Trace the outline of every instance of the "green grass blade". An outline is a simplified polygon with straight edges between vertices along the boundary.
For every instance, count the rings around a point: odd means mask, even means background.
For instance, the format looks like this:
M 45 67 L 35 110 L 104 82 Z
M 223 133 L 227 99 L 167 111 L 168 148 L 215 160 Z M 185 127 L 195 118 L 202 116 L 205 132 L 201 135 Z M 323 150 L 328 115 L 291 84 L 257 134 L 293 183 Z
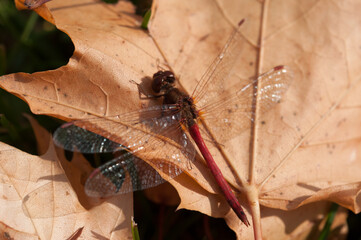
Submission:
M 148 25 L 151 14 L 151 9 L 149 9 L 145 14 L 143 18 L 142 25 L 141 23 L 141 28 L 142 28 L 146 30 L 148 29 Z
M 325 240 L 327 239 L 329 234 L 330 234 L 330 229 L 337 211 L 338 207 L 338 205 L 334 203 L 331 206 L 329 213 L 327 214 L 327 218 L 324 226 L 318 239 L 319 240 Z
M 140 240 L 138 228 L 137 223 L 135 223 L 134 219 L 132 216 L 131 223 L 131 228 L 133 239 L 134 240 Z

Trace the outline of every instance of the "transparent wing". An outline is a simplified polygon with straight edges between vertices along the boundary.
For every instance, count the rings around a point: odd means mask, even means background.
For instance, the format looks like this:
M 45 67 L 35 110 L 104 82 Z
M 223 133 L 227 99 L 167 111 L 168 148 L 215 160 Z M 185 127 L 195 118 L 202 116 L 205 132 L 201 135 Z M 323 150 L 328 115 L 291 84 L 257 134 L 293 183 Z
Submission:
M 224 81 L 228 78 L 232 71 L 232 69 L 235 64 L 241 53 L 242 48 L 243 44 L 243 38 L 239 30 L 244 20 L 242 20 L 234 30 L 227 41 L 220 53 L 214 60 L 203 75 L 196 87 L 192 95 L 193 98 L 196 99 L 197 103 L 201 105 L 205 104 L 211 100 L 217 98 L 219 94 L 223 89 L 224 85 Z
M 109 162 L 94 170 L 87 180 L 85 186 L 85 191 L 88 196 L 95 197 L 108 197 L 117 194 L 121 194 L 154 187 L 182 173 L 182 170 L 175 165 L 163 162 L 163 163 L 152 162 L 152 166 L 128 152 L 123 154 L 119 157 L 110 161 Z M 155 166 L 160 173 L 156 172 Z
M 64 124 L 55 131 L 53 135 L 54 143 L 59 146 L 66 150 L 75 152 L 90 153 L 104 153 L 117 151 L 122 149 L 122 145 L 100 135 L 96 134 L 81 127 L 76 126 L 75 124 L 80 124 L 81 126 L 81 121 L 77 121 Z
M 195 155 L 196 151 L 191 142 L 180 126 L 180 114 L 174 105 L 162 105 L 106 119 L 91 119 L 73 122 L 69 124 L 65 124 L 56 131 L 54 135 L 54 142 L 58 145 L 68 150 L 76 150 L 87 153 L 106 152 L 111 152 L 116 151 L 120 156 L 97 169 L 94 172 L 89 178 L 86 188 L 88 192 L 91 196 L 104 196 L 152 187 L 159 184 L 159 174 L 167 180 L 180 174 L 181 170 L 189 167 L 189 161 L 193 160 Z M 139 180 L 135 181 L 135 175 Z M 146 160 L 146 162 L 139 159 L 140 158 Z M 79 134 L 79 136 L 74 136 L 74 134 Z
M 99 153 L 114 152 L 126 148 L 133 148 L 144 145 L 151 136 L 161 135 L 170 137 L 179 141 L 184 137 L 180 130 L 179 122 L 180 122 L 178 110 L 175 105 L 159 105 L 144 109 L 127 113 L 121 115 L 104 118 L 97 118 L 75 121 L 64 124 L 55 131 L 53 135 L 54 143 L 64 149 L 71 151 L 75 151 L 85 153 Z
M 278 66 L 263 74 L 250 83 L 243 86 L 237 86 L 228 91 L 227 93 L 217 98 L 217 102 L 209 102 L 199 107 L 199 111 L 204 112 L 203 116 L 207 125 L 215 135 L 218 141 L 221 143 L 231 139 L 244 130 L 250 127 L 251 122 L 254 121 L 255 109 L 257 106 L 259 114 L 270 110 L 270 108 L 281 100 L 283 94 L 287 89 L 293 77 L 292 71 L 287 66 Z M 255 101 L 257 94 L 259 95 L 257 104 Z

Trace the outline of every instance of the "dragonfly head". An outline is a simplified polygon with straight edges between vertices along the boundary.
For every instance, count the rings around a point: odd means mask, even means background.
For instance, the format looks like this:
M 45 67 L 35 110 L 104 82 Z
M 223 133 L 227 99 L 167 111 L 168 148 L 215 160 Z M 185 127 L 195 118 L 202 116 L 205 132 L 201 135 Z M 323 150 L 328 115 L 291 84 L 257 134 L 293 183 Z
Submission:
M 153 75 L 152 89 L 155 93 L 159 93 L 163 90 L 170 89 L 168 88 L 172 87 L 175 81 L 175 77 L 173 72 L 169 71 L 159 71 Z

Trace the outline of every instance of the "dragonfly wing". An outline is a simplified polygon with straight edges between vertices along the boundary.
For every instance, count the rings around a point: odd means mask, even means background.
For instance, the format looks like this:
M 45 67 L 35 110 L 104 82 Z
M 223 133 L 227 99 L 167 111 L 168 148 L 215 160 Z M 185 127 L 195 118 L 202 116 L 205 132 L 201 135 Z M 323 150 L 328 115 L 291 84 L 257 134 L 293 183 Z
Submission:
M 280 102 L 283 94 L 287 89 L 293 77 L 292 71 L 287 66 L 278 66 L 263 74 L 250 83 L 243 86 L 241 88 L 235 87 L 223 96 L 219 97 L 217 102 L 211 102 L 199 108 L 204 114 L 203 116 L 208 126 L 216 136 L 218 142 L 222 143 L 233 138 L 249 127 L 254 120 L 256 107 L 258 109 L 258 113 L 263 113 L 271 109 L 275 104 Z M 258 102 L 255 101 L 257 96 L 258 94 Z
M 243 37 L 240 31 L 240 28 L 243 22 L 243 19 L 233 31 L 220 53 L 213 61 L 201 78 L 198 83 L 192 95 L 193 98 L 197 100 L 197 105 L 202 105 L 208 103 L 214 99 L 218 98 L 220 92 L 224 91 L 224 84 L 226 80 L 232 74 L 232 70 L 237 60 L 240 56 L 243 45 Z
M 95 196 L 108 196 L 114 194 L 127 192 L 147 188 L 159 184 L 159 175 L 166 179 L 173 178 L 189 167 L 189 161 L 193 160 L 195 155 L 196 151 L 191 142 L 180 126 L 180 114 L 177 110 L 174 105 L 163 105 L 161 106 L 155 106 L 136 113 L 130 113 L 115 117 L 103 119 L 89 119 L 80 121 L 76 121 L 72 124 L 61 128 L 60 133 L 65 134 L 65 137 L 60 138 L 58 133 L 54 136 L 55 142 L 61 142 L 60 146 L 67 146 L 65 142 L 72 138 L 72 133 L 83 133 L 84 138 L 76 138 L 76 148 L 80 150 L 85 150 L 89 152 L 103 152 L 106 150 L 114 150 L 121 156 L 95 170 L 89 178 L 86 188 L 90 195 Z M 94 138 L 93 134 L 106 139 L 95 143 L 90 143 L 86 137 L 90 136 Z M 84 130 L 77 129 L 68 132 L 62 129 L 69 129 L 73 125 Z M 102 142 L 109 142 L 106 148 Z M 135 181 L 135 174 L 141 180 Z M 141 175 L 146 174 L 148 171 L 148 176 Z M 67 147 L 71 150 L 75 148 Z M 133 118 L 137 115 L 137 119 Z
M 121 115 L 101 118 L 94 118 L 74 121 L 64 124 L 55 131 L 53 135 L 54 144 L 66 150 L 87 153 L 105 153 L 118 151 L 131 146 L 131 144 L 121 145 L 127 138 L 132 145 L 133 146 L 142 144 L 142 143 L 147 137 L 142 140 L 141 138 L 149 132 L 153 132 L 155 134 L 165 134 L 167 129 L 166 128 L 174 124 L 180 124 L 176 121 L 177 115 L 176 110 L 173 105 L 165 105 L 161 106 L 155 106 L 140 110 L 126 113 Z M 136 134 L 131 134 L 130 131 L 134 128 L 144 130 L 143 133 L 136 132 Z M 171 127 L 168 132 L 172 129 Z
M 56 145 L 61 147 L 66 150 L 75 152 L 90 153 L 100 153 L 113 152 L 122 148 L 121 144 L 114 142 L 102 136 L 87 130 L 86 128 L 76 126 L 74 122 L 63 124 L 63 125 L 56 130 L 53 135 L 53 140 Z
M 182 170 L 175 165 L 169 164 L 162 162 L 152 162 L 151 165 L 136 157 L 129 152 L 125 152 L 120 156 L 114 159 L 94 170 L 87 180 L 85 186 L 85 191 L 88 196 L 95 197 L 109 197 L 118 194 L 122 194 L 154 187 L 182 173 Z

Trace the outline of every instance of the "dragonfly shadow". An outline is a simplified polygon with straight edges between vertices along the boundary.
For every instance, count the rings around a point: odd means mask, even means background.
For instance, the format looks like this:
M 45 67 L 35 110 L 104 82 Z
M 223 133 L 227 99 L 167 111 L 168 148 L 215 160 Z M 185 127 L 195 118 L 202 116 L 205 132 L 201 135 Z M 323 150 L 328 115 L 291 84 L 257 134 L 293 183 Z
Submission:
M 93 231 L 92 229 L 91 232 L 93 235 L 94 239 L 101 240 L 107 240 L 110 238 L 105 237 L 102 235 L 98 233 Z M 128 227 L 127 225 L 126 227 Z
M 64 178 L 64 174 L 59 174 L 55 175 L 51 175 L 40 177 L 39 180 L 49 180 L 59 182 L 68 182 L 68 180 Z
M 161 99 L 159 96 L 155 95 L 155 94 L 152 90 L 152 83 L 153 79 L 151 77 L 147 76 L 142 78 L 140 84 L 133 80 L 130 80 L 131 83 L 137 85 L 139 97 L 139 99 L 144 100 L 154 100 Z M 157 100 L 159 101 L 149 101 L 148 106 L 159 105 L 161 104 L 161 101 Z

